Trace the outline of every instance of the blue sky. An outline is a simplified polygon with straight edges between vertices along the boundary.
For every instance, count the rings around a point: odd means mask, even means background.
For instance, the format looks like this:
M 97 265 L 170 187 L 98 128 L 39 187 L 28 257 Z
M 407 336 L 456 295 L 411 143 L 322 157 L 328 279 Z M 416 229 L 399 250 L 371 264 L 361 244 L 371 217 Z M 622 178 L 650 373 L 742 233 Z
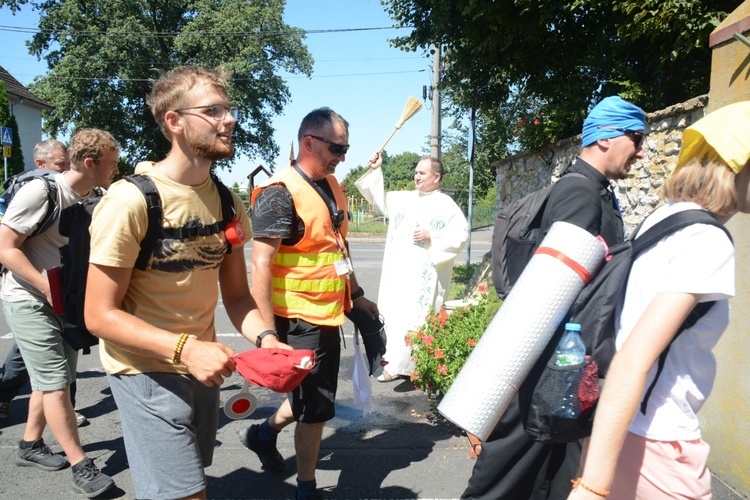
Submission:
M 275 162 L 276 170 L 288 164 L 289 148 L 292 139 L 297 150 L 296 135 L 300 120 L 308 111 L 321 106 L 329 106 L 350 122 L 350 150 L 335 174 L 341 181 L 350 168 L 366 163 L 371 153 L 382 145 L 399 119 L 409 96 L 422 99 L 422 87 L 432 84 L 431 58 L 428 54 L 404 52 L 390 47 L 388 39 L 408 33 L 403 29 L 308 34 L 305 42 L 315 61 L 312 78 L 288 74 L 286 81 L 291 93 L 291 99 L 283 113 L 272 120 L 276 131 L 274 138 L 281 151 Z M 388 27 L 394 24 L 378 0 L 287 0 L 284 17 L 287 24 L 309 30 Z M 29 84 L 35 76 L 46 73 L 46 63 L 28 54 L 25 42 L 32 35 L 9 31 L 0 27 L 0 64 L 23 84 Z M 428 151 L 431 118 L 431 109 L 424 108 L 412 117 L 395 135 L 385 150 L 392 154 L 411 151 L 422 154 Z M 27 5 L 14 17 L 7 8 L 0 9 L 0 25 L 29 28 L 37 27 L 37 14 Z M 233 172 L 220 172 L 223 182 L 244 184 L 248 173 L 262 162 L 259 158 L 236 158 Z M 449 125 L 443 118 L 443 128 Z

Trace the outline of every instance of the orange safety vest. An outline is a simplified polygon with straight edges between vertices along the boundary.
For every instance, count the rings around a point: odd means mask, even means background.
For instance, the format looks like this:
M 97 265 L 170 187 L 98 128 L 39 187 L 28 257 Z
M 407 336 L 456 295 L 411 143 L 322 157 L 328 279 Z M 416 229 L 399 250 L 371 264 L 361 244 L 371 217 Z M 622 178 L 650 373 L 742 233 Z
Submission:
M 281 245 L 271 265 L 272 283 L 272 299 L 274 314 L 288 318 L 299 318 L 313 324 L 332 326 L 342 325 L 345 319 L 344 311 L 350 309 L 350 285 L 348 275 L 338 276 L 333 263 L 342 259 L 345 251 L 344 242 L 348 228 L 348 216 L 343 222 L 338 235 L 334 231 L 331 215 L 327 205 L 317 191 L 291 167 L 287 167 L 254 189 L 252 195 L 253 205 L 259 192 L 270 185 L 283 184 L 290 192 L 297 214 L 304 223 L 305 230 L 301 240 L 293 246 Z M 334 176 L 330 175 L 326 178 L 330 186 L 338 209 L 347 211 L 347 200 Z

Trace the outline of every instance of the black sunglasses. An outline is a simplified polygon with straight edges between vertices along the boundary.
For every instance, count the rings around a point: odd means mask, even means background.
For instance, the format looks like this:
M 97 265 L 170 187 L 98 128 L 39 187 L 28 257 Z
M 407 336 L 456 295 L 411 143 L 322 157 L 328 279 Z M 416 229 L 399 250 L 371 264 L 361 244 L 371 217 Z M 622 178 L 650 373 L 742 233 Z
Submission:
M 636 148 L 639 149 L 642 147 L 645 136 L 643 132 L 638 131 L 624 130 L 624 134 L 633 140 Z
M 338 156 L 342 156 L 346 154 L 350 147 L 350 144 L 341 145 L 322 137 L 310 134 L 305 135 L 314 139 L 315 139 L 328 144 L 328 149 L 333 155 Z
M 605 128 L 615 130 L 620 132 L 629 137 L 634 143 L 636 148 L 639 149 L 642 147 L 643 141 L 645 138 L 645 134 L 640 131 L 631 130 L 622 128 L 605 126 L 601 126 L 597 128 Z

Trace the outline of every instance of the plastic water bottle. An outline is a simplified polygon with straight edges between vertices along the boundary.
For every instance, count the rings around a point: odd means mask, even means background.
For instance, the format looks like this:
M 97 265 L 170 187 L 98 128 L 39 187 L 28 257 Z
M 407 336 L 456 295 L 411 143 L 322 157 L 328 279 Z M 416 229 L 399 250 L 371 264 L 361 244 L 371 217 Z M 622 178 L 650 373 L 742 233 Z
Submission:
M 6 211 L 7 206 L 6 205 L 6 201 L 4 198 L 0 198 L 0 221 L 4 215 Z
M 581 325 L 576 323 L 568 323 L 565 327 L 565 331 L 556 349 L 555 364 L 558 366 L 572 366 L 584 363 L 586 352 L 586 345 L 580 333 L 581 329 Z M 575 370 L 567 372 L 566 378 L 567 386 L 563 390 L 561 406 L 554 412 L 557 417 L 568 419 L 574 419 L 579 416 L 580 410 L 577 404 L 578 381 L 579 379 Z
M 555 365 L 560 366 L 570 366 L 584 363 L 586 350 L 585 343 L 580 333 L 581 329 L 581 325 L 576 323 L 567 323 L 565 327 L 565 331 L 556 349 Z

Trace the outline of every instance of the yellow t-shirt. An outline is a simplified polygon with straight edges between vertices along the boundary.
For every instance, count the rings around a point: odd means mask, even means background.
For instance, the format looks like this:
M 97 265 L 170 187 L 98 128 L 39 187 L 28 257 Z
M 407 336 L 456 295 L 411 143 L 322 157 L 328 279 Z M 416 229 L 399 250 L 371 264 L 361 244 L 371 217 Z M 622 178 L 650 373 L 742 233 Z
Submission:
M 218 300 L 218 273 L 227 245 L 223 232 L 185 240 L 159 239 L 146 269 L 140 270 L 134 267 L 148 224 L 146 200 L 140 190 L 126 179 L 113 184 L 95 210 L 91 226 L 91 246 L 90 263 L 121 268 L 134 268 L 123 303 L 123 310 L 153 325 L 178 334 L 184 332 L 201 340 L 215 341 L 214 313 Z M 155 168 L 148 168 L 142 163 L 135 170 L 149 175 L 158 189 L 162 202 L 164 227 L 176 228 L 194 224 L 208 225 L 222 220 L 220 196 L 211 178 L 199 186 L 187 186 L 174 182 Z M 111 374 L 132 374 L 150 372 L 188 373 L 183 365 L 173 365 L 169 359 L 158 359 L 129 352 L 103 340 L 99 350 L 104 369 Z M 245 229 L 247 242 L 251 240 L 250 222 L 241 199 L 233 193 L 238 219 Z M 233 246 L 233 252 L 243 252 L 243 244 Z

